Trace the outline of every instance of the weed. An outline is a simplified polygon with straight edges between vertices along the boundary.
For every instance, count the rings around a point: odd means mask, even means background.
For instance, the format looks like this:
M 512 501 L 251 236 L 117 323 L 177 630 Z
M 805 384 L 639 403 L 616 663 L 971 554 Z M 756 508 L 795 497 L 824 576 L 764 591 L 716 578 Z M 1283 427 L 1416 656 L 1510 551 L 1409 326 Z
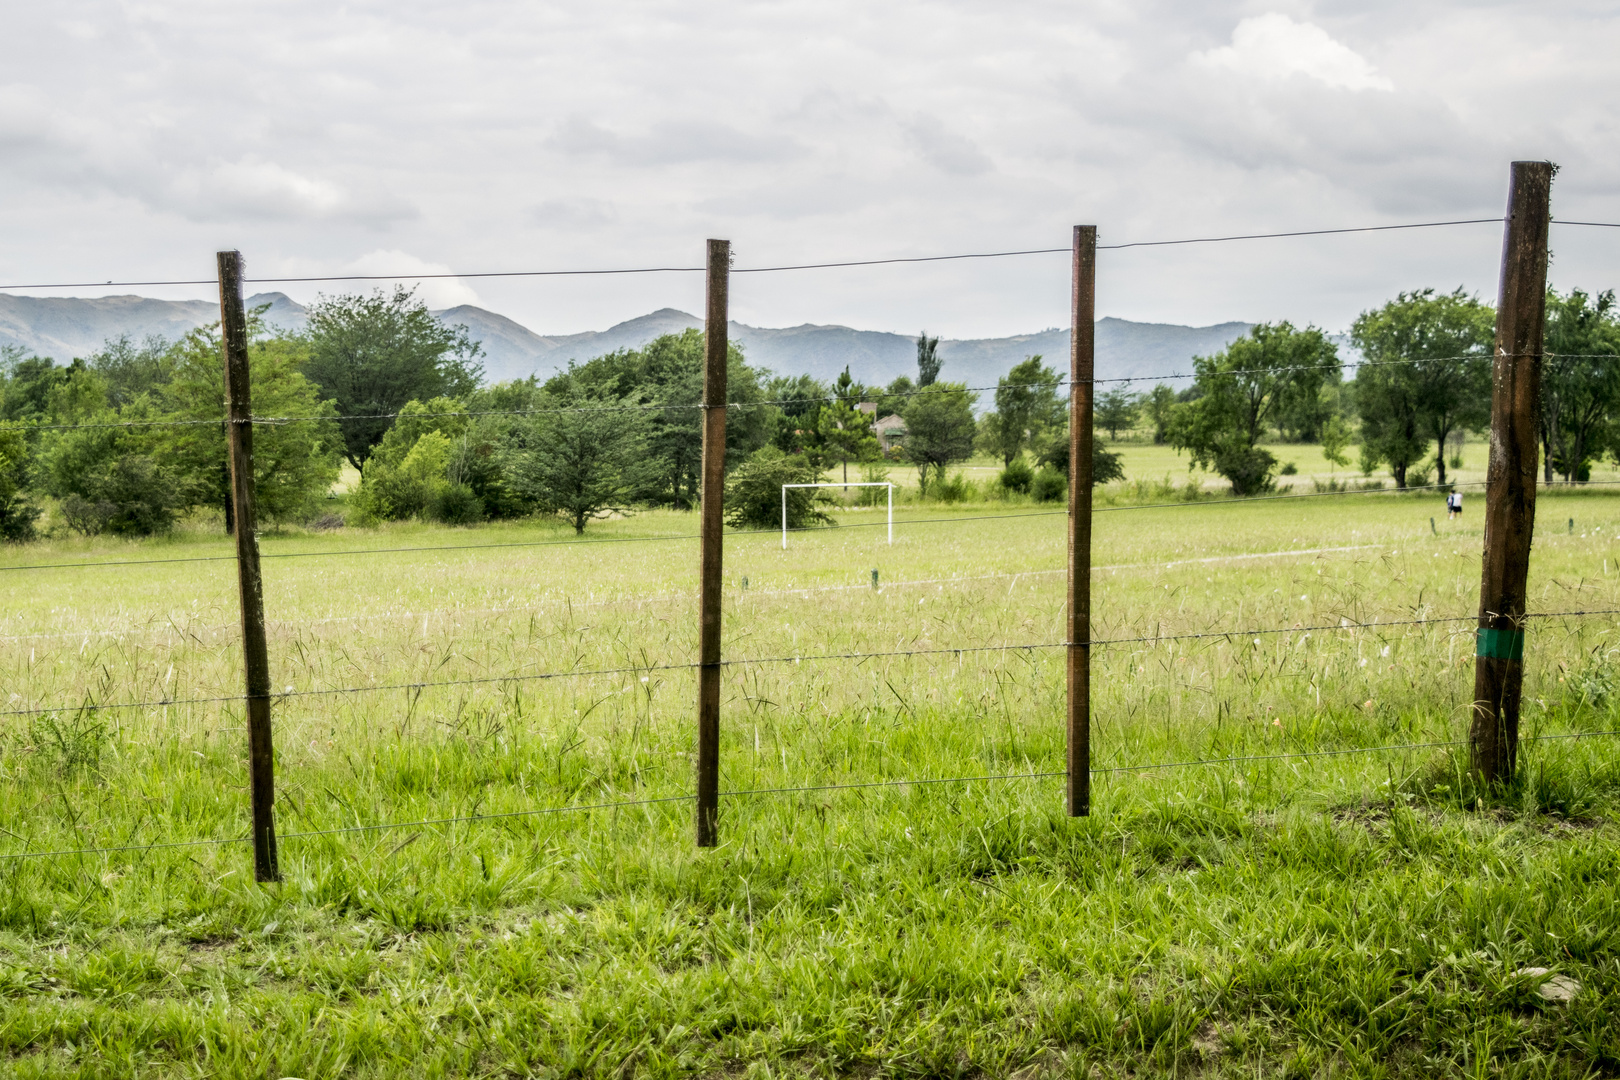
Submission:
M 81 710 L 68 714 L 46 713 L 33 718 L 29 727 L 29 740 L 37 753 L 63 771 L 94 767 L 99 764 L 108 736 L 108 725 L 92 710 Z

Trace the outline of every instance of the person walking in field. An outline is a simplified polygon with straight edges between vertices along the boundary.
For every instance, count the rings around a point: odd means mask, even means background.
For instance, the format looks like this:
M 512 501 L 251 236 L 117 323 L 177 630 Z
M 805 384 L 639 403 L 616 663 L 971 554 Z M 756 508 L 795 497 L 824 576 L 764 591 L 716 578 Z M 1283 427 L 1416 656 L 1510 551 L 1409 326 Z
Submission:
M 1462 514 L 1462 493 L 1459 491 L 1451 491 L 1447 496 L 1448 520 L 1456 519 Z

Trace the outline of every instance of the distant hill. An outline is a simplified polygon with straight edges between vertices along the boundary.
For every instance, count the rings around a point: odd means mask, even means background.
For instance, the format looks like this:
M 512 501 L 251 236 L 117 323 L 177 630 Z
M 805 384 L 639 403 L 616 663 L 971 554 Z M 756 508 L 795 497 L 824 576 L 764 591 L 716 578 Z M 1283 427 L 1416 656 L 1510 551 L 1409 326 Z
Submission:
M 20 297 L 0 294 L 0 346 L 12 345 L 62 362 L 97 351 L 105 341 L 127 334 L 138 341 L 152 334 L 171 339 L 218 319 L 218 306 L 205 301 L 164 301 L 129 295 L 90 299 Z M 498 313 L 467 304 L 433 313 L 448 324 L 464 324 L 484 346 L 486 375 L 495 382 L 536 374 L 544 379 L 574 360 L 583 361 L 614 350 L 640 347 L 661 335 L 703 325 L 696 316 L 674 309 L 662 309 L 602 330 L 568 335 L 542 335 Z M 847 365 L 858 381 L 884 385 L 900 375 L 915 375 L 915 337 L 815 323 L 785 328 L 764 328 L 733 322 L 729 332 L 754 364 L 782 374 L 808 373 L 822 380 L 833 380 Z M 1232 322 L 1196 327 L 1105 318 L 1096 323 L 1097 378 L 1156 377 L 1187 371 L 1190 357 L 1215 352 L 1248 331 L 1250 323 Z M 1068 368 L 1069 330 L 1050 329 L 1035 333 L 999 338 L 941 341 L 942 377 L 988 387 L 1026 356 L 1039 354 L 1061 372 Z M 268 305 L 264 318 L 271 325 L 294 331 L 306 325 L 306 309 L 279 292 L 248 297 L 249 307 Z

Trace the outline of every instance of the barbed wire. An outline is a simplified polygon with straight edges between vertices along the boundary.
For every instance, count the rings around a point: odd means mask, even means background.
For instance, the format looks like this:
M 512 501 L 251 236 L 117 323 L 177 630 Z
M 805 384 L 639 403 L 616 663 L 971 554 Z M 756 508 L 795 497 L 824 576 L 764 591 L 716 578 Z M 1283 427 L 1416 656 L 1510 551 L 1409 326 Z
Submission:
M 380 692 L 416 691 L 463 686 L 484 686 L 574 678 L 693 670 L 706 666 L 696 661 L 534 673 L 523 673 L 448 680 L 426 680 L 365 686 L 283 691 L 266 695 L 271 701 Z M 1092 639 L 1080 644 L 1093 647 L 1222 638 L 1231 639 L 1272 635 L 1370 629 L 1478 621 L 1477 614 L 1351 623 L 1343 619 L 1336 624 L 1195 632 Z M 718 667 L 739 667 L 922 656 L 961 656 L 994 652 L 1027 652 L 1070 647 L 1069 641 L 785 655 L 720 660 Z M 84 713 L 140 708 L 159 708 L 244 701 L 244 693 L 116 703 L 93 703 L 0 710 L 0 716 L 43 715 L 61 713 Z M 1594 609 L 1524 614 L 1522 620 L 1620 614 L 1620 609 Z
M 695 795 L 677 795 L 635 800 L 615 801 L 353 826 L 280 834 L 277 841 L 285 841 L 534 817 L 575 812 L 612 811 L 694 800 Z M 1250 763 L 1467 746 L 1467 740 L 1439 740 L 1435 741 L 1320 750 L 1303 750 L 1091 768 L 1091 776 Z M 1068 776 L 1064 770 L 1009 774 L 990 774 L 966 777 L 919 778 L 720 791 L 722 799 L 874 789 L 923 787 L 936 785 L 1053 779 Z M 251 835 L 147 844 L 5 853 L 0 854 L 0 861 L 153 851 L 177 848 L 224 845 L 251 842 Z M 1620 735 L 1620 729 L 1525 736 L 1521 741 L 1529 742 L 1579 739 Z
M 1401 487 L 1367 487 L 1294 494 L 1255 496 L 1229 496 L 1214 494 L 1209 497 L 1166 502 L 1091 507 L 1092 514 L 1173 508 L 1234 506 L 1273 501 L 1368 495 L 1397 495 L 1489 486 L 1486 481 L 1455 482 Z M 390 548 L 366 548 L 304 552 L 262 552 L 260 559 L 276 559 L 454 551 L 655 542 L 701 539 L 699 534 L 674 534 L 645 537 L 620 537 L 543 541 L 524 541 Z M 236 554 L 174 558 L 19 564 L 0 566 L 0 573 L 14 571 L 157 565 L 236 560 Z M 1044 517 L 1067 517 L 1068 509 L 1011 514 L 987 514 L 945 518 L 895 519 L 894 526 L 984 522 Z M 887 527 L 886 521 L 840 523 L 832 526 L 793 526 L 785 530 L 790 533 L 832 532 Z M 1578 488 L 1620 485 L 1620 481 L 1587 481 L 1558 481 L 1555 486 Z M 777 528 L 728 530 L 727 536 L 780 535 L 783 530 Z
M 342 274 L 243 278 L 243 284 L 289 284 L 346 281 L 404 281 L 567 276 L 600 276 L 706 272 L 705 266 L 654 266 L 625 268 L 370 274 Z M 1278 238 L 1419 229 L 1502 222 L 1502 217 L 1409 223 L 1385 225 L 1135 242 L 1098 246 L 1098 250 L 1117 250 L 1135 247 L 1211 243 Z M 730 273 L 762 273 L 864 266 L 1001 258 L 1043 254 L 1072 253 L 1072 247 L 837 261 L 803 264 L 731 268 Z M 0 290 L 72 288 L 139 287 L 217 285 L 218 278 L 194 279 L 59 282 L 0 285 Z M 1592 225 L 1603 223 L 1557 221 L 1553 223 Z

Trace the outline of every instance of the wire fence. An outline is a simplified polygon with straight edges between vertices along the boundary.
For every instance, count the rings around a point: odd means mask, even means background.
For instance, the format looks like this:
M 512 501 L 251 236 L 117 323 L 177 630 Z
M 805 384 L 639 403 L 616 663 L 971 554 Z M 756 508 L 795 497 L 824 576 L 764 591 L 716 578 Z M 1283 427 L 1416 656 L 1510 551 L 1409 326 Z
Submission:
M 635 676 L 717 667 L 739 669 L 808 663 L 860 665 L 887 659 L 1026 653 L 1218 640 L 1232 642 L 1269 636 L 1346 633 L 1483 622 L 1479 614 L 1326 622 L 1097 637 L 1086 640 L 1036 640 L 1013 643 L 789 653 L 701 662 L 645 663 L 300 689 L 262 695 L 232 694 L 154 697 L 141 700 L 97 701 L 0 709 L 3 717 L 34 717 L 251 702 L 267 698 L 276 702 L 393 692 L 418 692 L 456 687 L 497 687 L 577 678 Z M 575 813 L 604 812 L 693 801 L 698 795 L 684 794 L 346 826 L 279 834 L 288 841 Z M 1449 748 L 1463 745 L 1462 740 L 1431 740 L 1366 746 L 1306 749 L 1091 767 L 1092 776 Z M 264 559 L 295 559 L 692 541 L 702 534 L 423 545 L 263 553 Z M 761 798 L 845 791 L 1042 780 L 1070 776 L 1065 770 L 746 788 L 719 792 L 726 798 Z M 969 387 L 974 394 L 1016 388 L 1060 389 L 1065 386 L 1173 381 L 1204 377 L 1263 377 L 1342 370 L 1338 363 L 1216 370 L 1206 367 L 1176 374 Z M 1364 488 L 1281 494 L 1239 499 L 1204 499 L 1094 507 L 1090 513 L 1225 506 L 1287 500 L 1396 494 L 1484 487 L 1485 482 L 1403 488 Z M 624 269 L 500 271 L 449 274 L 371 275 L 244 279 L 253 284 L 446 278 L 529 277 L 703 272 L 705 267 L 657 266 Z M 43 430 L 201 426 L 235 423 L 279 424 L 397 419 L 406 414 L 396 411 L 364 414 L 149 420 L 35 426 Z M 1503 223 L 1501 217 L 1097 245 L 1107 250 Z M 730 273 L 768 273 L 1070 253 L 1071 247 L 733 268 Z M 705 410 L 704 403 L 620 402 L 524 409 L 410 413 L 422 418 L 544 415 L 548 413 Z M 252 837 L 231 837 L 0 853 L 0 860 L 64 858 L 246 843 Z M 0 571 L 115 568 L 240 560 L 236 555 L 0 565 Z M 900 520 L 906 526 L 997 522 L 1025 518 L 1070 517 L 1072 510 Z M 104 286 L 214 285 L 214 279 L 2 285 L 0 290 Z M 1620 607 L 1525 613 L 1518 621 L 1620 616 Z M 832 396 L 732 402 L 726 408 L 798 406 L 844 398 Z M 1481 363 L 1494 357 L 1489 353 L 1414 358 L 1416 363 Z M 1528 741 L 1609 737 L 1620 733 L 1608 729 L 1532 736 Z M 1620 358 L 1613 354 L 1547 355 L 1549 361 Z M 1306 553 L 1302 551 L 1237 554 L 1234 559 Z M 986 577 L 1016 577 L 1063 572 L 1034 570 Z M 932 391 L 916 389 L 883 396 L 897 400 Z M 1360 361 L 1358 368 L 1415 361 Z M 1620 223 L 1557 222 L 1607 228 Z M 810 588 L 777 590 L 780 595 L 815 592 Z M 880 527 L 875 523 L 846 523 L 840 528 Z M 926 580 L 890 583 L 891 588 L 932 582 Z M 1543 354 L 1497 353 L 1495 359 Z

